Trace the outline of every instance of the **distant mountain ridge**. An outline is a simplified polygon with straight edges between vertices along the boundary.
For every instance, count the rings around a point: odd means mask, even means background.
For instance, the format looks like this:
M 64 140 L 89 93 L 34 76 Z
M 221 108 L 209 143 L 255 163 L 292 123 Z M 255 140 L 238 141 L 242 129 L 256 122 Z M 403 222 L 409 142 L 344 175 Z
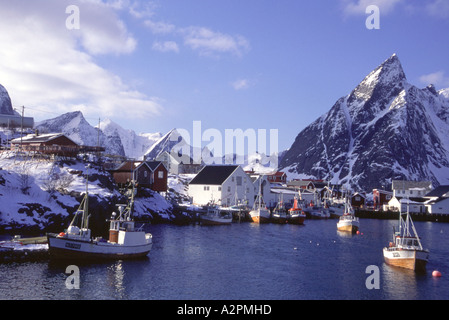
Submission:
M 373 188 L 390 185 L 393 179 L 430 180 L 436 185 L 449 183 L 449 89 L 444 89 L 437 92 L 433 85 L 420 89 L 408 83 L 398 56 L 394 54 L 373 71 L 348 95 L 339 99 L 329 111 L 299 133 L 296 139 L 281 161 L 280 168 L 288 173 L 289 178 L 299 177 L 318 178 L 345 185 L 350 188 L 369 191 Z
M 141 159 L 146 152 L 160 137 L 161 133 L 137 135 L 133 130 L 125 130 L 117 124 L 110 120 L 105 120 L 100 123 L 100 130 L 96 127 L 94 127 L 88 123 L 80 111 L 76 111 L 67 113 L 57 117 L 36 123 L 35 129 L 42 133 L 47 132 L 57 132 L 63 133 L 80 145 L 93 146 L 104 146 L 107 154 L 116 155 L 137 159 Z

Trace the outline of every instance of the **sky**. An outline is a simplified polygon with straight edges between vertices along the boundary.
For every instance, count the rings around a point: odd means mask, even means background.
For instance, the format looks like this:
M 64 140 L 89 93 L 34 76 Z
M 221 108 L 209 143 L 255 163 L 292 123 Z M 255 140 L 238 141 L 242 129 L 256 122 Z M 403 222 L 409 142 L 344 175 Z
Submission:
M 53 118 L 64 113 L 80 110 L 93 126 L 100 120 L 110 119 L 125 128 L 140 133 L 167 132 L 176 127 L 193 133 L 194 121 L 200 121 L 202 132 L 213 129 L 225 136 L 225 129 L 260 130 L 278 130 L 278 150 L 289 149 L 299 132 L 329 110 L 339 98 L 348 95 L 364 77 L 394 53 L 398 55 L 410 83 L 422 88 L 431 83 L 438 89 L 449 87 L 449 0 L 319 0 L 311 1 L 289 0 L 166 0 L 143 1 L 137 0 L 0 0 L 0 83 L 8 90 L 15 108 L 25 107 L 25 116 L 32 116 L 37 121 Z M 378 17 L 366 9 L 373 4 L 379 8 Z M 367 21 L 380 23 L 376 29 L 367 28 Z

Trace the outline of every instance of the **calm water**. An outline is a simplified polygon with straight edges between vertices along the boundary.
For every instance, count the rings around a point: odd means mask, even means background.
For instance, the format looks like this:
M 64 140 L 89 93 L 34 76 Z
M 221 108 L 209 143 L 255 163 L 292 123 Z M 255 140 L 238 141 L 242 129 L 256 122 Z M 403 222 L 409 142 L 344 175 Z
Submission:
M 219 227 L 156 225 L 147 227 L 153 233 L 154 245 L 148 259 L 136 261 L 121 261 L 80 265 L 80 290 L 68 290 L 64 284 L 68 275 L 64 273 L 66 266 L 49 262 L 0 264 L 0 299 L 96 299 L 231 300 L 354 299 L 449 299 L 449 224 L 424 222 L 415 222 L 416 227 L 425 247 L 430 249 L 430 259 L 426 274 L 419 275 L 412 272 L 390 267 L 383 263 L 382 249 L 391 239 L 392 227 L 397 221 L 373 220 L 361 220 L 361 235 L 347 236 L 336 231 L 336 220 L 307 221 L 305 226 L 242 223 Z M 380 289 L 367 290 L 365 283 L 367 278 L 366 268 L 371 265 L 378 266 L 380 271 Z M 432 270 L 440 270 L 443 278 L 432 278 Z

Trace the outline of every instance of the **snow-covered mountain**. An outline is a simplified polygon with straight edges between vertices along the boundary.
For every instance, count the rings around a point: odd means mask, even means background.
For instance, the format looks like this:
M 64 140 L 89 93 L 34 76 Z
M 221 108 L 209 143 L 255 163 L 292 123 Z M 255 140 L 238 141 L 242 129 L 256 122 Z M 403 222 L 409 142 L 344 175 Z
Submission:
M 158 132 L 156 133 L 137 134 L 132 130 L 123 128 L 119 125 L 111 120 L 108 119 L 100 122 L 100 128 L 103 133 L 108 137 L 119 137 L 122 147 L 123 145 L 124 153 L 128 158 L 141 159 L 146 152 L 162 137 L 162 134 Z
M 392 179 L 430 180 L 436 185 L 449 183 L 449 89 L 437 91 L 433 85 L 420 89 L 408 82 L 398 57 L 394 54 L 373 71 L 348 95 L 339 99 L 329 111 L 299 133 L 295 141 L 280 163 L 280 168 L 288 172 L 289 178 L 298 177 L 319 178 L 342 184 L 352 188 L 369 191 L 376 187 L 388 186 Z
M 15 114 L 13 109 L 10 97 L 6 89 L 0 84 L 0 114 L 13 115 Z
M 134 131 L 123 129 L 122 127 L 110 120 L 105 120 L 100 123 L 100 131 L 88 123 L 80 111 L 77 111 L 64 114 L 55 118 L 36 123 L 35 127 L 40 133 L 53 132 L 63 133 L 79 144 L 89 146 L 104 146 L 107 154 L 125 156 L 129 158 L 141 159 L 146 152 L 160 137 L 161 133 L 153 133 L 137 135 Z

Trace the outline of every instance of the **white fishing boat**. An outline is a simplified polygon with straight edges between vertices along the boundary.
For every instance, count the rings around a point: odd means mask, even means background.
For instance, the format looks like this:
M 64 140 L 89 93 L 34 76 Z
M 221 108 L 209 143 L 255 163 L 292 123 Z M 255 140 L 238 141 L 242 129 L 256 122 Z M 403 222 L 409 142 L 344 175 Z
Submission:
M 304 208 L 304 211 L 309 219 L 326 219 L 330 217 L 330 214 L 328 210 L 321 205 L 321 202 L 319 196 L 317 192 L 315 192 L 314 195 L 314 200 L 309 203 L 309 205 Z
M 201 215 L 201 224 L 204 225 L 228 225 L 232 223 L 232 212 L 229 210 L 220 210 L 219 206 L 215 204 L 210 204 L 207 206 L 207 210 L 205 214 Z
M 387 264 L 398 267 L 419 271 L 425 271 L 429 256 L 429 250 L 424 249 L 419 238 L 408 210 L 407 209 L 406 219 L 402 219 L 402 213 L 399 214 L 399 231 L 393 231 L 393 241 L 389 243 L 389 246 L 384 248 L 383 251 L 384 259 Z
M 359 229 L 360 222 L 358 217 L 355 216 L 354 211 L 354 210 L 346 198 L 345 205 L 345 213 L 341 216 L 340 217 L 337 226 L 338 231 L 349 232 L 356 233 Z
M 152 234 L 143 232 L 142 227 L 136 230 L 134 221 L 132 218 L 132 209 L 135 193 L 133 188 L 127 205 L 118 205 L 119 210 L 119 214 L 113 213 L 110 221 L 109 240 L 98 237 L 93 239 L 89 225 L 88 186 L 86 177 L 86 193 L 72 221 L 66 231 L 58 234 L 51 233 L 47 234 L 49 250 L 51 258 L 74 259 L 126 259 L 143 257 L 147 256 L 152 247 Z
M 252 209 L 249 213 L 250 217 L 253 222 L 261 224 L 262 223 L 268 223 L 270 219 L 270 212 L 264 203 L 262 198 L 261 191 L 261 181 L 259 181 L 259 190 L 258 195 Z

